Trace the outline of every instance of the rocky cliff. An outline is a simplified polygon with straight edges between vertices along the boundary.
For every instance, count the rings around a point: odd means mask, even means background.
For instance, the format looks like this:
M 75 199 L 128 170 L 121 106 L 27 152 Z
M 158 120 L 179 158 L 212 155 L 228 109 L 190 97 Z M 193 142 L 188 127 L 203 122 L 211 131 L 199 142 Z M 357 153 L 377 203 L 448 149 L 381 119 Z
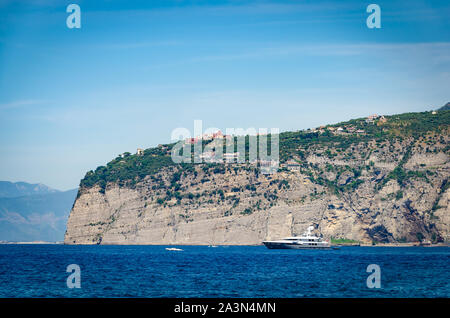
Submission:
M 300 234 L 311 224 L 327 238 L 344 238 L 368 243 L 425 241 L 438 242 L 450 242 L 449 183 L 449 111 L 407 114 L 371 119 L 360 119 L 312 130 L 280 134 L 280 152 L 281 168 L 274 174 L 261 174 L 259 168 L 247 162 L 240 164 L 174 164 L 169 161 L 170 145 L 149 149 L 141 156 L 126 154 L 115 159 L 106 165 L 88 173 L 81 183 L 79 191 L 68 221 L 65 244 L 258 244 L 265 240 Z M 284 165 L 288 161 L 296 161 L 293 165 Z

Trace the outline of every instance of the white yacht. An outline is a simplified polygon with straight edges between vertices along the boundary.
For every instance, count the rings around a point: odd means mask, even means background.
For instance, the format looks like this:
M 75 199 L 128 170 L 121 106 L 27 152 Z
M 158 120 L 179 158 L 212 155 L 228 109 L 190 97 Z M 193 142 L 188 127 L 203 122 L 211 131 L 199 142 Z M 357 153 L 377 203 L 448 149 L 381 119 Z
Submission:
M 314 229 L 313 226 L 309 226 L 306 232 L 302 236 L 296 237 L 287 237 L 279 240 L 271 241 L 264 241 L 262 242 L 267 248 L 272 249 L 331 249 L 331 244 L 327 241 L 323 241 L 321 237 L 318 237 L 311 234 L 312 230 Z

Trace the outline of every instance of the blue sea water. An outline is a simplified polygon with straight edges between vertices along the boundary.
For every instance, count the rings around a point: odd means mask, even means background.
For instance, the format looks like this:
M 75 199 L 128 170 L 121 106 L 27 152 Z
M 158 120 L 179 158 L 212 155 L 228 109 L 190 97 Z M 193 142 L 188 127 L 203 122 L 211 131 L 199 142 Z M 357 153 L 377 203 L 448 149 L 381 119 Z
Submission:
M 227 247 L 179 246 L 184 251 L 167 251 L 165 246 L 76 246 L 54 245 L 0 245 L 0 297 L 450 297 L 450 247 L 343 247 L 339 250 L 324 251 L 286 250 L 269 250 L 262 246 L 231 246 Z M 78 264 L 81 269 L 81 289 L 69 289 L 65 282 L 69 275 L 66 271 L 68 264 Z M 381 289 L 369 289 L 366 282 L 368 275 L 366 269 L 369 264 L 378 264 L 381 270 Z

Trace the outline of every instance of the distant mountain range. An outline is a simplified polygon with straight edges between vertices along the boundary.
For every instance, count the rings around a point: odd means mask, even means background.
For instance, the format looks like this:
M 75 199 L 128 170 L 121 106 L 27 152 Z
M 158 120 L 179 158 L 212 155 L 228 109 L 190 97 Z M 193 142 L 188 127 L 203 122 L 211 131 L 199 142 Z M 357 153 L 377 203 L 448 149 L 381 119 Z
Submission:
M 439 107 L 439 111 L 450 110 L 450 102 L 449 102 L 440 108 Z
M 51 188 L 43 184 L 32 184 L 24 182 L 15 182 L 15 183 L 7 181 L 0 181 L 0 198 L 8 198 L 24 196 L 33 195 L 37 195 L 53 193 L 59 192 L 59 191 Z
M 19 182 L 15 183 L 4 181 L 0 181 L 0 241 L 63 241 L 67 219 L 71 208 L 77 194 L 77 190 L 61 191 L 53 189 L 43 184 L 31 184 L 24 182 Z

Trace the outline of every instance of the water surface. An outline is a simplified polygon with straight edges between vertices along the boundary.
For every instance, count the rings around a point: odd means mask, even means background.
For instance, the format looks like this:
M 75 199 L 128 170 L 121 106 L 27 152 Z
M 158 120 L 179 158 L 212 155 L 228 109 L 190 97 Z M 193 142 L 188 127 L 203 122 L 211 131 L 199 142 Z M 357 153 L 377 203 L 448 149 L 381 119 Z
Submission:
M 231 246 L 227 247 L 177 246 L 184 251 L 167 251 L 165 246 L 76 246 L 54 245 L 0 245 L 0 297 L 450 297 L 450 247 L 344 247 L 339 250 L 326 251 L 316 250 L 269 250 L 262 246 Z M 369 289 L 366 285 L 367 274 L 366 269 L 369 264 L 378 264 L 381 269 L 381 289 Z M 78 264 L 81 269 L 81 289 L 69 289 L 66 285 L 68 264 Z

